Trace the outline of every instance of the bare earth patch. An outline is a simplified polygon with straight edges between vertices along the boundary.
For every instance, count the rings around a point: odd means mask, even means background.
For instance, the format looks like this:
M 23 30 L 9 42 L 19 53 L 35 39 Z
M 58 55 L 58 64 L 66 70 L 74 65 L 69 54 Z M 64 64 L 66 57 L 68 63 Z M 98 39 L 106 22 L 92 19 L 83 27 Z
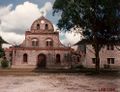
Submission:
M 108 77 L 92 76 L 87 76 L 83 74 L 42 74 L 38 76 L 0 76 L 0 92 L 120 92 L 120 78 L 118 77 Z

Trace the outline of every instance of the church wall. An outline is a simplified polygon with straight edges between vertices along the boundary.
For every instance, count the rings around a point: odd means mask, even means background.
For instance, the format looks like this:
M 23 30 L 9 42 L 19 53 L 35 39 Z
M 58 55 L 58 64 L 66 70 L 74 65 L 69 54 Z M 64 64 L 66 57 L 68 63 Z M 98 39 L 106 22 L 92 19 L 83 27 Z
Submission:
M 39 54 L 45 54 L 46 56 L 47 63 L 47 67 L 52 66 L 50 65 L 55 65 L 56 63 L 56 55 L 59 54 L 60 54 L 61 59 L 60 57 L 61 61 L 61 65 L 68 65 L 69 62 L 65 60 L 65 54 L 71 53 L 69 52 L 71 51 L 67 51 L 55 50 L 46 50 L 48 51 L 44 50 L 16 50 L 16 53 L 15 51 L 14 56 L 13 65 L 22 65 L 26 64 L 31 65 L 36 65 L 37 63 L 37 59 Z M 26 54 L 28 55 L 28 63 L 24 63 L 23 60 L 23 55 Z
M 45 34 L 41 35 L 26 35 L 26 37 L 24 43 L 21 45 L 24 47 L 32 47 L 32 40 L 33 38 L 37 38 L 39 42 L 39 46 L 37 47 L 43 47 L 41 48 L 46 47 L 46 39 L 51 38 L 53 41 L 53 47 L 63 47 L 63 46 L 59 40 L 58 34 L 53 34 L 45 35 L 47 34 L 43 35 Z

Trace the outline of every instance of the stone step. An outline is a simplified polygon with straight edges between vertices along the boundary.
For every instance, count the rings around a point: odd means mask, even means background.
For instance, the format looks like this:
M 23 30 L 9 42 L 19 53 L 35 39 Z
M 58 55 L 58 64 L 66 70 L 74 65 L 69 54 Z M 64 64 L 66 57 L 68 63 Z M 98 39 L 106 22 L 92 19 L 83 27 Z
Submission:
M 33 69 L 37 67 L 34 65 L 12 65 L 11 68 L 17 68 L 15 69 L 20 68 L 29 69 Z
M 5 75 L 22 75 L 20 76 L 27 75 L 37 75 L 37 73 L 35 73 L 33 69 L 23 69 L 19 68 L 21 69 L 17 68 L 12 68 L 10 69 L 0 69 L 0 76 Z
M 35 76 L 33 75 L 39 75 L 39 73 L 31 72 L 0 72 L 0 76 L 5 76 L 6 74 L 6 76 L 10 75 L 19 76 L 33 76 L 31 75 Z

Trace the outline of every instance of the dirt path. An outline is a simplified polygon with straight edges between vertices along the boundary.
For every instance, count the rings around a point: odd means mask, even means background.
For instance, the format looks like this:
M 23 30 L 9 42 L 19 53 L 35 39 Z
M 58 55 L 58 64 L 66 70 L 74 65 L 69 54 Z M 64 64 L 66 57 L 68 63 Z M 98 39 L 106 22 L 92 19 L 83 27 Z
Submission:
M 107 77 L 89 76 L 77 74 L 42 74 L 38 76 L 0 76 L 0 92 L 120 92 L 120 80 L 119 78 L 111 77 Z M 104 90 L 106 91 L 103 91 Z

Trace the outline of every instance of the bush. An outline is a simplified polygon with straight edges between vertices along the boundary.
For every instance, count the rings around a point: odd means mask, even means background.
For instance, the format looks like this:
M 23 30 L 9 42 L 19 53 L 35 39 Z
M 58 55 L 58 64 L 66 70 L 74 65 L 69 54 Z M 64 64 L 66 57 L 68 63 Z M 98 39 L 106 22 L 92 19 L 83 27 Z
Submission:
M 82 69 L 86 68 L 82 65 L 76 65 L 71 67 L 74 69 Z
M 4 68 L 8 68 L 9 66 L 9 62 L 6 60 L 2 60 L 1 63 L 1 67 Z
M 85 68 L 83 65 L 79 65 L 74 68 L 77 68 L 81 69 Z
M 2 58 L 5 54 L 3 49 L 1 47 L 0 49 L 0 58 Z

